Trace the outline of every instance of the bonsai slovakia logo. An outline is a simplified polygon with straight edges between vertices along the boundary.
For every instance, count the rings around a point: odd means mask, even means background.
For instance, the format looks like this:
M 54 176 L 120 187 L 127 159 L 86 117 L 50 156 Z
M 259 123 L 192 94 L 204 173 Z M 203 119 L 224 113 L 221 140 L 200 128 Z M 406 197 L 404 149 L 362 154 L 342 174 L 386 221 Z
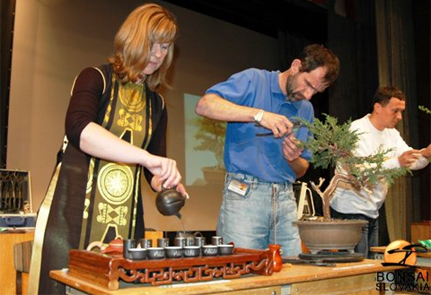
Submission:
M 427 271 L 416 267 L 414 269 L 410 268 L 407 268 L 394 271 L 385 271 L 377 273 L 376 282 L 376 290 L 381 291 L 397 291 L 420 292 L 424 292 L 428 293 L 430 290 L 428 283 L 429 276 Z M 401 266 L 415 266 L 417 259 L 417 253 L 427 253 L 427 248 L 418 244 L 410 244 L 409 242 L 401 240 L 397 240 L 388 245 L 386 249 L 385 249 L 383 266 L 392 266 L 396 265 Z

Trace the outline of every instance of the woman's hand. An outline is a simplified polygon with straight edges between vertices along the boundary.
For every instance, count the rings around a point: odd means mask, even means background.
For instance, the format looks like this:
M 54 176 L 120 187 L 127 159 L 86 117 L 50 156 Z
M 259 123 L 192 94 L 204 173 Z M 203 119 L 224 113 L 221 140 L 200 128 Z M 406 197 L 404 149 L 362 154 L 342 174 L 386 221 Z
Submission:
M 189 199 L 189 196 L 185 189 L 184 185 L 180 183 L 180 184 L 177 185 L 176 190 L 183 196 L 187 199 Z
M 182 178 L 178 170 L 175 160 L 168 158 L 157 156 L 147 153 L 147 156 L 143 164 L 153 175 L 157 177 L 153 187 L 153 179 L 152 184 L 153 188 L 157 190 L 157 189 L 161 190 L 161 184 L 165 188 L 169 188 L 177 186 L 180 182 Z
M 152 187 L 155 191 L 160 192 L 163 188 L 163 182 L 158 176 L 154 176 L 151 181 L 151 185 Z M 188 193 L 187 193 L 183 184 L 179 183 L 176 187 L 176 189 L 180 194 L 188 199 L 189 197 Z

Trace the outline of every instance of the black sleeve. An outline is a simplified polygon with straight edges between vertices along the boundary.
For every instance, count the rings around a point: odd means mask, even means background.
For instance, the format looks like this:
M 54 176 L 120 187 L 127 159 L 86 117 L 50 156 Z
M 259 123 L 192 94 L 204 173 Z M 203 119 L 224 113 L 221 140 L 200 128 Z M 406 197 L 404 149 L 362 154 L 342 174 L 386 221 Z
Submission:
M 147 149 L 148 152 L 154 155 L 166 157 L 166 141 L 167 119 L 168 117 L 166 107 L 164 107 L 161 115 L 160 120 L 154 132 L 150 142 Z M 144 171 L 147 182 L 151 185 L 151 180 L 153 175 L 150 171 L 145 168 Z
M 104 89 L 104 82 L 101 73 L 94 68 L 86 68 L 76 77 L 72 90 L 72 94 L 66 116 L 65 128 L 67 137 L 72 145 L 79 149 L 80 137 L 83 130 L 90 122 L 96 122 L 97 118 L 100 99 Z

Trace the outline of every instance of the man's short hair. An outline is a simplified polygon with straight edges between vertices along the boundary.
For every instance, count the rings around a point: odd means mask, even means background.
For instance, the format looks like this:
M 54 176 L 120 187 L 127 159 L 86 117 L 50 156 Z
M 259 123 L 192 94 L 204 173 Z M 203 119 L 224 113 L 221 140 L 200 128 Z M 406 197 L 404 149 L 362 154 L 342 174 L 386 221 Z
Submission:
M 301 61 L 301 72 L 309 72 L 319 67 L 325 67 L 326 69 L 325 79 L 330 85 L 337 79 L 339 75 L 339 71 L 340 63 L 338 58 L 331 50 L 326 48 L 322 45 L 318 44 L 312 44 L 305 47 L 301 53 L 299 58 Z
M 383 106 L 386 106 L 389 102 L 392 97 L 398 98 L 400 100 L 405 101 L 405 94 L 398 88 L 394 86 L 388 85 L 390 86 L 382 86 L 378 88 L 374 96 L 373 101 L 373 107 L 375 103 L 378 103 Z

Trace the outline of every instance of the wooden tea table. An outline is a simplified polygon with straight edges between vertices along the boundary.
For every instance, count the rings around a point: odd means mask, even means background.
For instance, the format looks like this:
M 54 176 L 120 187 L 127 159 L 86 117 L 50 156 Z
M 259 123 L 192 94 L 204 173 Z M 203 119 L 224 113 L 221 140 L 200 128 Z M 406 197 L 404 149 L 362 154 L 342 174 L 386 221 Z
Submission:
M 79 277 L 70 275 L 67 270 L 55 270 L 50 273 L 51 278 L 67 285 L 69 294 L 82 294 L 81 292 L 92 294 L 215 294 L 281 294 L 285 295 L 294 294 L 362 294 L 393 294 L 384 290 L 378 291 L 375 286 L 378 273 L 389 272 L 405 268 L 400 266 L 381 266 L 381 260 L 364 260 L 360 262 L 346 263 L 338 263 L 332 267 L 296 264 L 284 264 L 282 270 L 269 276 L 252 274 L 236 279 L 227 280 L 223 279 L 215 279 L 209 282 L 187 283 L 174 283 L 169 285 L 155 286 L 148 284 L 137 284 L 120 282 L 120 287 L 116 290 L 111 290 L 96 284 L 90 280 L 77 278 Z

